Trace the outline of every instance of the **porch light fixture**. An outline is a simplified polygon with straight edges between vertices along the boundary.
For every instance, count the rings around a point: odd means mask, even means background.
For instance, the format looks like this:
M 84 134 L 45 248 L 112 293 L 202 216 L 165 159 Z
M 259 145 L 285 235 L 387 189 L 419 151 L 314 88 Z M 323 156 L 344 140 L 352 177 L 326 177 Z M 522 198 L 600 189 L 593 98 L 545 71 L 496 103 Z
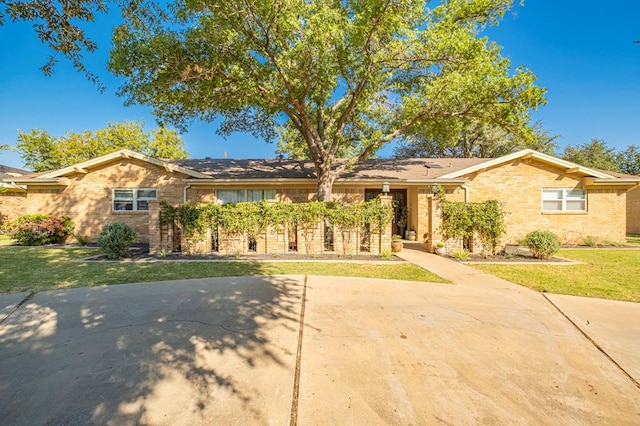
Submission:
M 384 182 L 382 186 L 382 191 L 384 194 L 388 194 L 390 191 L 390 184 L 388 182 Z

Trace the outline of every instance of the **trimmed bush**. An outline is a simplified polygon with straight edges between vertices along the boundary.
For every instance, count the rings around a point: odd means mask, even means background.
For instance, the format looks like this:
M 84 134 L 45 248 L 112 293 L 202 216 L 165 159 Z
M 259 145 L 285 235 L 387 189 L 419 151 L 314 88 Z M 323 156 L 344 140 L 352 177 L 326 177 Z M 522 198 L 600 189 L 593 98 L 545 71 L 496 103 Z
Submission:
M 63 243 L 69 235 L 73 234 L 74 225 L 70 218 L 66 216 L 52 216 L 45 214 L 23 215 L 15 219 L 8 227 L 9 232 L 18 244 L 28 246 L 38 246 L 48 244 Z
M 524 243 L 529 249 L 534 257 L 541 259 L 548 259 L 559 251 L 560 247 L 560 243 L 558 237 L 553 232 L 547 231 L 534 231 L 526 235 Z
M 110 259 L 114 259 L 127 257 L 129 249 L 137 237 L 137 235 L 130 226 L 122 222 L 115 222 L 104 225 L 97 239 L 97 242 L 102 252 Z

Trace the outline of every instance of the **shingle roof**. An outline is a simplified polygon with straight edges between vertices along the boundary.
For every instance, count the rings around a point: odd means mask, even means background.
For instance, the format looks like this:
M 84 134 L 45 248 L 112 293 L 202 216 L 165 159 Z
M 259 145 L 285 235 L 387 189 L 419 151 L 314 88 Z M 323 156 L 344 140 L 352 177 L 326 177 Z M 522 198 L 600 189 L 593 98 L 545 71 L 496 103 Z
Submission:
M 189 159 L 187 160 L 165 160 L 174 164 L 197 171 L 216 179 L 244 179 L 248 180 L 257 179 L 316 179 L 314 163 L 308 160 L 266 159 Z M 490 159 L 468 158 L 418 158 L 414 159 L 371 159 L 360 163 L 341 175 L 340 179 L 392 179 L 413 180 L 434 179 L 448 173 L 488 161 Z
M 10 179 L 11 177 L 15 177 L 17 175 L 21 176 L 26 175 L 30 173 L 29 171 L 12 167 L 3 165 L 0 165 L 0 181 L 5 178 Z

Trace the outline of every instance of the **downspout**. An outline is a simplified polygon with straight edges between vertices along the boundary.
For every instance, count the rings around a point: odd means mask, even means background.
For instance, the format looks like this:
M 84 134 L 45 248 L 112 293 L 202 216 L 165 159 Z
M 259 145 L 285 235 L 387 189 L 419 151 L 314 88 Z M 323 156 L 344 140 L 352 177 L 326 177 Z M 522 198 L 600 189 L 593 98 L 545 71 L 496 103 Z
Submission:
M 193 185 L 189 184 L 183 188 L 183 203 L 187 203 L 187 190 Z
M 465 185 L 461 185 L 461 189 L 462 187 L 465 191 L 465 202 L 468 203 L 469 203 L 470 197 L 470 189 Z

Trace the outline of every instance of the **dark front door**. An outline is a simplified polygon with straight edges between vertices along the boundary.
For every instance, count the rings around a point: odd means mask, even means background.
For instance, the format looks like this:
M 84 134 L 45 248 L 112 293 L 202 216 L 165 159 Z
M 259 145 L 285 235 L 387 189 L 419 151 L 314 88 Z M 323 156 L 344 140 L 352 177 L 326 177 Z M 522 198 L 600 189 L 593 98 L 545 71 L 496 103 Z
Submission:
M 406 189 L 391 189 L 389 194 L 392 198 L 392 203 L 394 207 L 394 218 L 392 224 L 392 233 L 395 235 L 400 235 L 404 238 L 408 220 L 407 195 Z M 383 192 L 379 189 L 365 189 L 365 200 L 369 201 L 375 198 Z

